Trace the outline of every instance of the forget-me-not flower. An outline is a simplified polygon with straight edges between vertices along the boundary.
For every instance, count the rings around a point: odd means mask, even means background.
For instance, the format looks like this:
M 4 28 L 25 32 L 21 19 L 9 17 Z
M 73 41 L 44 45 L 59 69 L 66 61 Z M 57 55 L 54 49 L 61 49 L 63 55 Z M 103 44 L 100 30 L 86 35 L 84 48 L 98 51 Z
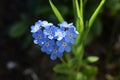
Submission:
M 60 27 L 67 28 L 73 27 L 73 23 L 69 23 L 69 24 L 65 21 L 60 24 L 58 24 Z
M 53 39 L 55 35 L 56 30 L 57 32 L 57 27 L 53 26 L 51 26 L 44 29 L 44 34 L 48 36 L 49 39 Z
M 51 23 L 46 22 L 48 21 L 42 21 L 42 22 L 41 26 L 44 27 L 48 27 L 54 25 Z
M 35 38 L 34 43 L 36 44 L 43 45 L 45 36 L 42 31 L 43 30 L 38 30 L 37 32 L 32 34 L 33 38 Z
M 33 42 L 35 43 L 33 44 L 39 44 L 37 45 L 41 46 L 41 51 L 46 53 L 50 55 L 50 59 L 53 60 L 57 60 L 55 59 L 60 58 L 62 57 L 64 52 L 67 51 L 65 52 L 70 52 L 71 50 L 71 45 L 75 43 L 75 38 L 77 37 L 78 33 L 76 30 L 75 25 L 74 27 L 73 23 L 68 23 L 65 21 L 59 24 L 58 23 L 58 27 L 55 26 L 51 23 L 46 22 L 48 21 L 44 21 L 38 20 L 35 24 L 31 26 L 31 31 L 33 39 L 34 38 Z
M 69 28 L 66 32 L 65 40 L 66 42 L 74 44 L 75 42 L 75 38 L 77 37 L 78 33 L 78 32 L 73 29 L 75 28 Z
M 57 46 L 59 46 L 58 51 L 61 52 L 65 52 L 63 51 L 70 52 L 71 50 L 70 44 L 71 46 L 71 44 L 67 42 L 63 39 L 61 40 L 56 42 Z
M 41 27 L 41 21 L 39 21 L 34 24 L 36 25 L 32 25 L 31 28 L 31 32 L 34 33 L 38 31 Z
M 41 46 L 41 51 L 43 52 L 47 52 L 45 53 L 50 54 L 54 48 L 55 43 L 54 40 L 51 40 L 46 38 L 44 41 L 44 43 L 42 47 Z
M 61 58 L 63 55 L 63 53 L 58 51 L 58 46 L 55 46 L 51 53 L 50 57 L 52 60 L 56 60 L 58 58 L 56 57 Z
M 58 39 L 56 40 L 61 40 L 65 37 L 66 33 L 65 31 L 61 29 L 57 29 L 56 33 L 55 31 L 55 37 Z

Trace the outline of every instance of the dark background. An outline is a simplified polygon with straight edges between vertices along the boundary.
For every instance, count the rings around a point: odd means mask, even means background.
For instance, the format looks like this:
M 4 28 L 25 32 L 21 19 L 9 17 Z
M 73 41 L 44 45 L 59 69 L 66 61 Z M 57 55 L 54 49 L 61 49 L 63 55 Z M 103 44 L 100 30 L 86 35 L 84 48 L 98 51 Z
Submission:
M 32 77 L 35 80 L 53 80 L 56 75 L 52 69 L 54 65 L 60 62 L 59 60 L 53 61 L 50 60 L 48 55 L 43 54 L 45 53 L 40 52 L 40 47 L 36 45 L 33 44 L 31 35 L 30 30 L 30 26 L 35 22 L 40 19 L 41 20 L 46 20 L 55 24 L 58 23 L 58 22 L 51 9 L 48 0 L 0 0 L 0 80 L 33 80 Z M 106 2 L 100 13 L 97 18 L 89 34 L 86 44 L 85 53 L 84 57 L 86 57 L 90 55 L 96 55 L 100 57 L 100 60 L 96 63 L 92 64 L 98 67 L 98 75 L 96 76 L 96 80 L 120 80 L 120 0 L 106 0 Z M 69 22 L 73 22 L 74 20 L 72 5 L 72 0 L 52 0 L 53 2 L 57 7 L 58 8 L 65 19 L 65 20 Z M 99 4 L 100 0 L 84 0 L 84 20 L 87 21 L 97 6 Z

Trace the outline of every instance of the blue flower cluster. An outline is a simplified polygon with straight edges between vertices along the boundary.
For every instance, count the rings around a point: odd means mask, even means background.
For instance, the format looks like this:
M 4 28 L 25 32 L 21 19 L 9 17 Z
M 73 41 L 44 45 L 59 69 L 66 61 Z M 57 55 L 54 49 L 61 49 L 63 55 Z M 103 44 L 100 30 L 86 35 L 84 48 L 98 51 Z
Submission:
M 57 60 L 55 59 L 60 58 L 64 55 L 63 54 L 64 51 L 69 52 L 71 51 L 71 47 L 70 46 L 75 43 L 75 38 L 77 37 L 78 33 L 76 30 L 75 25 L 74 27 L 73 23 L 69 23 L 69 24 L 65 21 L 60 24 L 59 23 L 57 27 L 52 24 L 53 23 L 49 23 L 46 21 L 42 21 L 40 20 L 38 21 L 33 25 L 31 27 L 31 32 L 34 39 L 34 44 L 39 44 L 37 45 L 41 46 L 41 51 L 46 53 L 50 55 L 50 58 L 53 60 Z

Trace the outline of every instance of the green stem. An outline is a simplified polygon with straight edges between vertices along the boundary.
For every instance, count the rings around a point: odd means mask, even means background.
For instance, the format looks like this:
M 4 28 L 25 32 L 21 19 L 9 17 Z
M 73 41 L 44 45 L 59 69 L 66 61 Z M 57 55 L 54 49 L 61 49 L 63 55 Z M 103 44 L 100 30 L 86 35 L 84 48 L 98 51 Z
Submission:
M 84 32 L 83 31 L 84 36 L 82 36 L 82 40 L 81 41 L 80 46 L 78 46 L 77 50 L 78 48 L 77 52 L 78 56 L 77 59 L 79 63 L 79 65 L 77 67 L 77 74 L 79 72 L 80 68 L 80 67 L 82 63 L 84 52 L 85 41 L 86 41 L 88 35 L 89 29 L 88 27 Z M 88 26 L 86 23 L 86 28 Z
M 84 51 L 84 44 L 81 44 L 79 48 L 80 48 L 80 51 L 78 51 L 79 55 L 77 58 L 78 61 L 77 72 L 79 72 L 80 66 L 82 62 Z

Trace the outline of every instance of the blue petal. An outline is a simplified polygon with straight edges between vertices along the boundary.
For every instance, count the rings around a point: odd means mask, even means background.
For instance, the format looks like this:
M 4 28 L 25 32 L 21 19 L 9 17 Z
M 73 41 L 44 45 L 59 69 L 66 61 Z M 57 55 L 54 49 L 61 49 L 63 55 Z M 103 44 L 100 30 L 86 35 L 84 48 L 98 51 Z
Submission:
M 38 44 L 38 41 L 36 40 L 34 40 L 34 44 Z
M 60 41 L 58 41 L 56 42 L 57 46 L 61 46 L 62 42 Z
M 32 31 L 34 29 L 34 25 L 32 25 L 31 28 Z
M 55 35 L 58 41 L 62 40 L 65 36 L 66 34 L 66 32 L 61 30 L 62 29 L 58 29 L 55 33 Z
M 76 38 L 77 36 L 77 34 L 75 33 L 73 33 L 73 38 Z
M 39 29 L 37 32 L 39 34 L 43 34 L 42 30 Z
M 51 46 L 55 45 L 55 44 L 54 40 L 50 40 L 49 43 Z
M 61 54 L 62 53 L 64 52 L 64 47 L 60 46 L 58 50 Z
M 47 49 L 47 51 L 52 52 L 53 48 L 53 46 L 48 46 Z
M 65 31 L 65 28 L 64 27 L 60 27 L 61 32 L 62 31 Z
M 71 40 L 67 35 L 65 38 L 66 43 L 67 42 L 71 42 Z
M 38 40 L 38 43 L 41 47 L 44 43 L 44 41 L 42 40 Z
M 63 55 L 63 53 L 57 53 L 57 55 L 60 59 Z
M 46 51 L 46 55 L 47 53 L 48 55 L 52 53 L 48 51 Z
M 49 39 L 53 39 L 53 36 L 49 35 L 48 37 Z
M 44 47 L 41 47 L 41 51 L 44 52 L 46 52 L 47 51 L 46 47 L 42 46 Z
M 66 46 L 65 49 L 66 52 L 70 52 L 71 50 L 70 46 Z
M 71 43 L 74 44 L 75 42 L 75 40 L 73 39 L 71 39 Z
M 42 32 L 46 35 L 49 35 L 48 31 L 49 29 L 50 28 L 46 29 Z
M 42 22 L 41 20 L 37 20 L 39 21 L 35 23 L 35 25 L 40 27 Z
M 37 38 L 37 33 L 33 33 L 32 36 L 33 38 Z
M 52 26 L 54 24 L 50 23 L 46 22 L 48 21 L 43 21 L 42 24 L 43 28 L 44 27 Z
M 65 21 L 63 22 L 60 24 L 58 25 L 63 26 L 67 25 L 67 22 Z
M 51 60 L 56 60 L 57 58 L 56 54 L 51 54 L 50 57 Z
M 74 31 L 74 27 L 72 27 L 68 29 L 70 31 L 68 32 L 73 32 Z
M 57 40 L 59 41 L 63 39 L 63 37 L 58 37 Z

